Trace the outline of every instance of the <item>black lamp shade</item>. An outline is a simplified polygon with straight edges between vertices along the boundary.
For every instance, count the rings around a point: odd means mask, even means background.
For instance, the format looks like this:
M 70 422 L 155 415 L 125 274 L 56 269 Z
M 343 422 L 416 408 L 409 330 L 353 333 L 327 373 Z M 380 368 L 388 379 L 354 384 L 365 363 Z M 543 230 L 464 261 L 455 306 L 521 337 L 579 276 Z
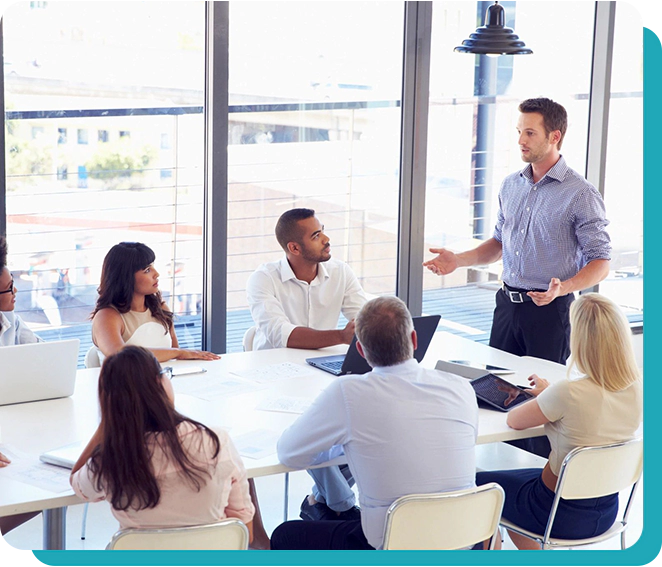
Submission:
M 493 55 L 533 54 L 532 50 L 528 48 L 510 28 L 505 27 L 505 9 L 496 2 L 488 8 L 485 19 L 485 25 L 480 27 L 466 39 L 462 42 L 461 46 L 455 47 L 454 52 Z

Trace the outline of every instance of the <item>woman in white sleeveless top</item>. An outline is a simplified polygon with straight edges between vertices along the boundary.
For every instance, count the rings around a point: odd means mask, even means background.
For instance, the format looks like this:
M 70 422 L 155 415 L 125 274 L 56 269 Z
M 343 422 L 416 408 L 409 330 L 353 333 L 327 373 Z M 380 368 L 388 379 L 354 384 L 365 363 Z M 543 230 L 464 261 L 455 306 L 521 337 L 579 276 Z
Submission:
M 204 351 L 185 349 L 179 347 L 173 324 L 173 315 L 162 299 L 158 286 L 159 274 L 154 267 L 155 253 L 143 243 L 129 242 L 121 242 L 111 248 L 104 259 L 98 298 L 92 317 L 92 339 L 103 357 L 116 353 L 126 345 L 142 346 L 149 349 L 160 363 L 172 359 L 193 359 L 212 360 L 220 358 L 217 354 Z

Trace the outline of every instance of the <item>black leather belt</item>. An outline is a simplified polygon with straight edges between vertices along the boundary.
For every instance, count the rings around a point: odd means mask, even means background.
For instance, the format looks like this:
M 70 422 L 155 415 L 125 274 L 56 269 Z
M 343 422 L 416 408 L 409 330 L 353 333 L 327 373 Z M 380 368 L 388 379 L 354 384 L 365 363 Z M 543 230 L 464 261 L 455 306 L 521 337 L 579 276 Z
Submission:
M 508 286 L 504 283 L 502 283 L 502 289 L 506 295 L 512 303 L 521 303 L 533 301 L 531 297 L 527 295 L 527 291 L 536 291 L 534 290 L 526 290 L 522 289 L 512 288 Z

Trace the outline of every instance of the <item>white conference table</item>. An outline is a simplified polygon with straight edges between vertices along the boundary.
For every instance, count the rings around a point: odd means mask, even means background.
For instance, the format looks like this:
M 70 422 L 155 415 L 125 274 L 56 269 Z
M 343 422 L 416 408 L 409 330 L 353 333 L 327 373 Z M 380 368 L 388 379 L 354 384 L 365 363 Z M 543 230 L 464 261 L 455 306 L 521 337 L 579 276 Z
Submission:
M 317 350 L 281 349 L 227 354 L 217 361 L 172 361 L 166 364 L 174 367 L 203 366 L 207 373 L 173 378 L 177 410 L 207 425 L 227 429 L 233 438 L 259 430 L 273 432 L 273 439 L 298 418 L 298 414 L 259 410 L 255 407 L 266 400 L 287 396 L 311 400 L 334 379 L 332 375 L 307 365 L 304 358 L 344 352 L 346 345 Z M 22 452 L 36 456 L 54 448 L 90 438 L 97 426 L 99 417 L 97 394 L 98 369 L 78 370 L 74 395 L 70 398 L 4 406 L 0 406 L 0 428 L 3 442 Z M 435 334 L 422 364 L 433 369 L 438 359 L 475 360 L 512 369 L 516 374 L 502 376 L 515 384 L 526 385 L 528 376 L 534 372 L 554 382 L 565 377 L 565 367 L 548 361 L 515 356 L 445 332 Z M 0 516 L 44 510 L 44 549 L 64 549 L 67 506 L 83 503 L 72 491 L 56 493 L 7 478 L 7 469 L 0 469 Z M 307 373 L 291 378 L 284 377 L 269 383 L 262 383 L 260 389 L 229 396 L 219 401 L 208 401 L 181 392 L 183 381 L 237 378 L 233 373 L 241 373 L 285 362 L 303 365 Z M 477 444 L 483 444 L 538 436 L 543 434 L 542 426 L 520 432 L 507 427 L 505 413 L 480 408 Z M 275 439 L 273 453 L 260 459 L 243 458 L 249 478 L 288 472 L 294 470 L 280 464 L 275 454 Z

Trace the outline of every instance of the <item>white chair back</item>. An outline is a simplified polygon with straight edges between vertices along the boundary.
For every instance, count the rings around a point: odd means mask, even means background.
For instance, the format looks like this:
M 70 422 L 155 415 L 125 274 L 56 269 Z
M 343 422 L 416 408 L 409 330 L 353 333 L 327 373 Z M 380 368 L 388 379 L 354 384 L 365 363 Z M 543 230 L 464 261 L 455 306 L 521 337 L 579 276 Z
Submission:
M 88 350 L 85 356 L 84 363 L 86 368 L 96 368 L 101 366 L 101 360 L 100 362 L 99 352 L 96 346 L 92 345 Z
M 621 538 L 621 550 L 626 548 L 625 537 L 629 513 L 642 471 L 643 459 L 643 438 L 638 438 L 630 441 L 601 446 L 585 447 L 576 448 L 567 455 L 562 464 L 550 513 L 544 534 L 531 532 L 503 518 L 501 524 L 509 530 L 527 537 L 540 543 L 542 550 L 557 547 L 575 547 L 602 542 L 620 534 Z M 581 539 L 566 540 L 550 537 L 555 522 L 557 509 L 561 498 L 570 499 L 597 498 L 620 492 L 632 485 L 630 496 L 623 512 L 622 520 L 616 520 L 607 531 L 597 536 Z
M 478 487 L 454 492 L 430 494 L 417 494 L 404 496 L 396 500 L 387 511 L 383 549 L 416 550 L 449 550 L 466 548 L 485 540 L 494 537 L 498 527 L 504 500 L 504 490 L 495 482 Z
M 253 345 L 254 339 L 256 332 L 256 326 L 252 326 L 246 331 L 243 337 L 242 343 L 244 352 L 248 352 L 253 350 Z
M 106 549 L 112 550 L 247 550 L 249 535 L 247 527 L 239 520 L 232 518 L 223 520 L 214 524 L 195 526 L 155 529 L 127 529 L 118 531 L 111 540 Z
M 575 449 L 566 456 L 562 465 L 557 486 L 558 495 L 565 499 L 574 499 L 595 498 L 619 492 L 633 485 L 641 476 L 643 464 L 643 439 L 636 439 L 631 441 L 603 446 L 585 447 Z

